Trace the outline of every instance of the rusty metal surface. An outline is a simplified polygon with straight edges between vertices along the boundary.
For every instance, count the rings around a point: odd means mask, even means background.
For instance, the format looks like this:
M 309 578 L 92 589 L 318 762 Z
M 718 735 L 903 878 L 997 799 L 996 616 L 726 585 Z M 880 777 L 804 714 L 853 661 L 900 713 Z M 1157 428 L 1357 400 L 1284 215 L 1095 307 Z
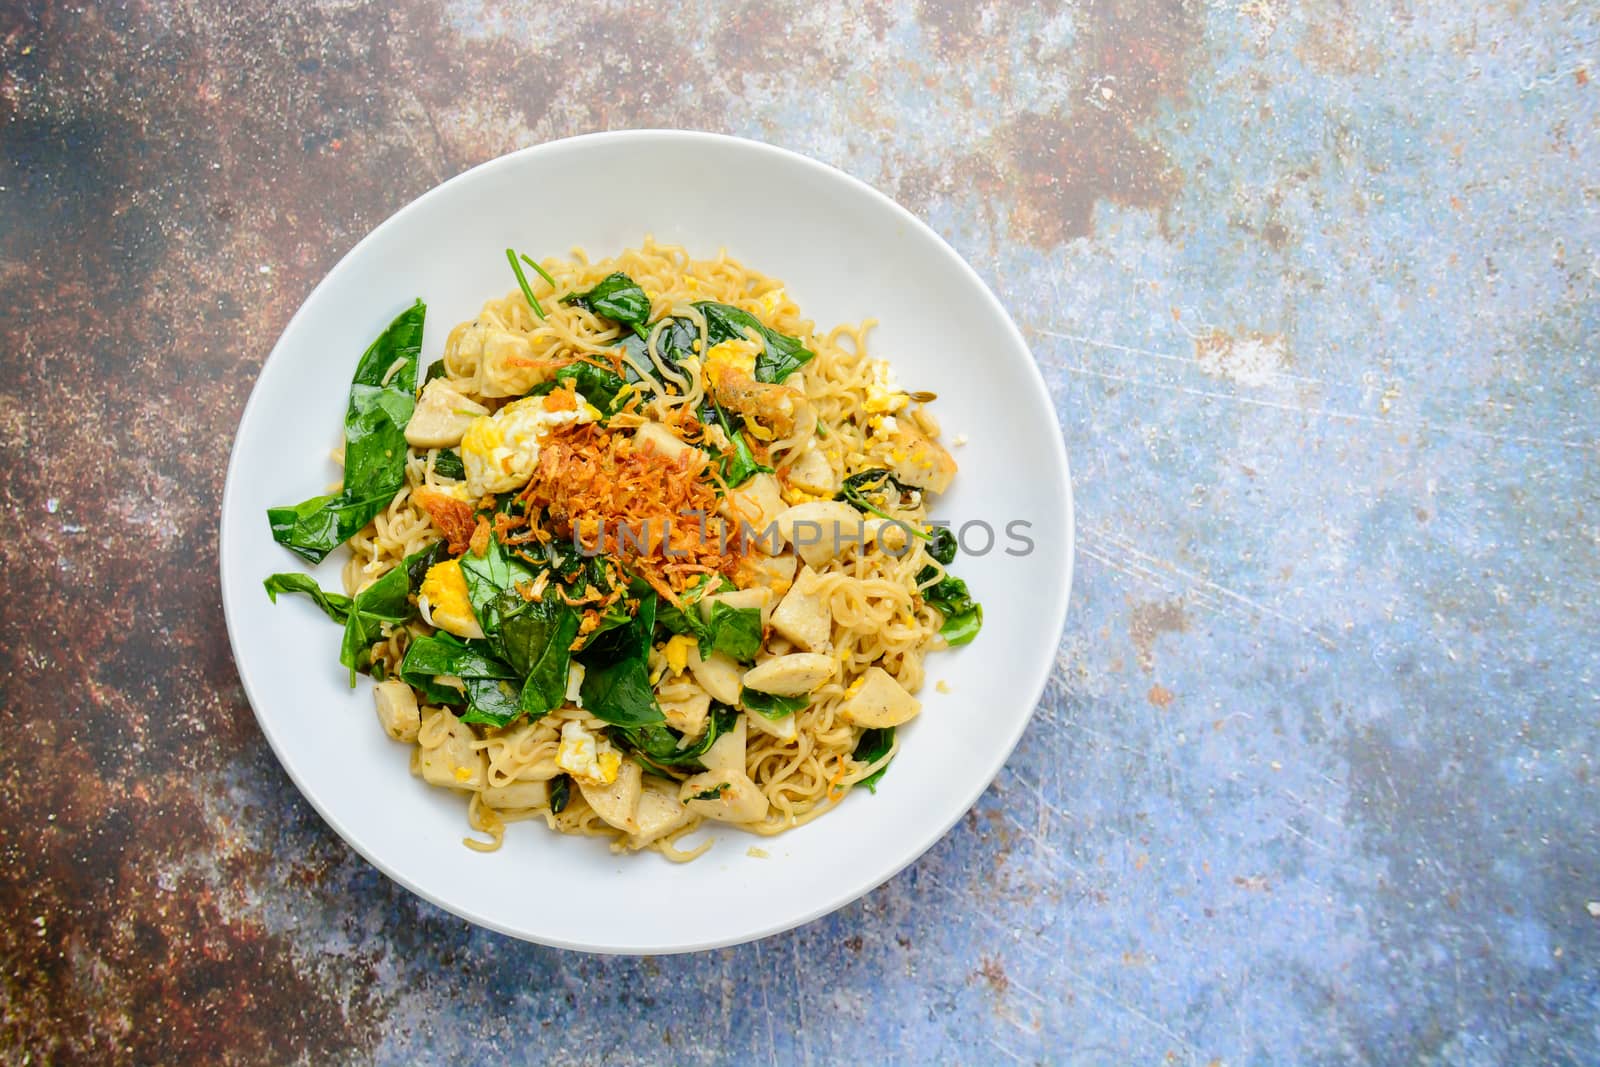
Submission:
M 120 7 L 14 4 L 0 8 L 0 451 L 5 467 L 0 530 L 1 1055 L 10 1062 L 288 1062 L 536 1059 L 545 1062 L 961 1062 L 1584 1061 L 1600 1043 L 1599 615 L 1600 483 L 1598 11 L 1589 3 L 1433 4 L 1381 0 L 890 5 L 701 3 L 675 15 L 661 6 L 196 3 Z M 308 289 L 368 228 L 438 181 L 506 150 L 575 132 L 637 126 L 685 126 L 756 137 L 809 153 L 878 185 L 930 220 L 994 287 L 1024 329 L 1052 386 L 1076 473 L 1081 532 L 1079 579 L 1054 681 L 1018 753 L 970 817 L 908 872 L 838 915 L 753 946 L 686 958 L 609 961 L 543 950 L 473 929 L 396 888 L 346 849 L 303 803 L 269 754 L 240 690 L 224 638 L 215 571 L 216 518 L 230 436 L 261 360 Z

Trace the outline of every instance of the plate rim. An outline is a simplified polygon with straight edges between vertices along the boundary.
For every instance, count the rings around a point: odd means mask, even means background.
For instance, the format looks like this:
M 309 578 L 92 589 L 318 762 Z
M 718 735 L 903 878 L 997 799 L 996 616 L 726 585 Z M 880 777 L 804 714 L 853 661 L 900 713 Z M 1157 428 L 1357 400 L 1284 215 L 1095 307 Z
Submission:
M 1036 357 L 1006 307 L 968 261 L 922 218 L 864 180 L 805 154 L 755 139 L 706 131 L 663 128 L 645 128 L 587 133 L 541 142 L 481 162 L 428 189 L 382 220 L 352 245 L 305 295 L 258 368 L 234 432 L 221 499 L 217 541 L 218 572 L 225 625 L 234 666 L 254 718 L 279 764 L 300 794 L 347 847 L 408 892 L 469 923 L 523 941 L 569 951 L 618 956 L 660 956 L 705 951 L 751 943 L 809 924 L 866 896 L 919 860 L 967 814 L 1002 772 L 1033 719 L 1056 663 L 1053 656 L 1040 663 L 1027 690 L 1032 696 L 994 763 L 967 793 L 954 815 L 904 858 L 856 889 L 802 909 L 797 913 L 730 936 L 642 950 L 532 934 L 463 907 L 417 885 L 365 848 L 301 777 L 262 711 L 240 653 L 230 596 L 229 541 L 231 502 L 239 491 L 238 470 L 241 463 L 241 431 L 262 395 L 257 387 L 306 310 L 344 265 L 386 230 L 454 186 L 482 172 L 509 167 L 530 156 L 556 154 L 596 142 L 702 141 L 771 156 L 831 180 L 842 180 L 902 222 L 938 242 L 999 318 L 1012 341 L 1029 355 L 1027 373 L 1033 387 L 1029 400 L 1042 406 L 1056 430 L 1050 439 L 1062 476 L 1061 545 L 1064 557 L 1064 577 L 1048 614 L 1058 646 L 1065 629 L 1075 571 L 1075 504 L 1070 464 L 1059 419 Z

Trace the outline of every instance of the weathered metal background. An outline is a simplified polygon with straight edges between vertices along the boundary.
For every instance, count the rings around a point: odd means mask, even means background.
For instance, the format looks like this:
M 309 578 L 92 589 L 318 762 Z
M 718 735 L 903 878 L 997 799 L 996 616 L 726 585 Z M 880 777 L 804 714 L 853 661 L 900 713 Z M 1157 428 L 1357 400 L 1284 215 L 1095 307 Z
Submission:
M 1583 1061 L 1600 1047 L 1599 615 L 1600 9 L 1583 2 L 1450 3 L 1409 0 L 856 4 L 303 5 L 201 0 L 125 7 L 7 4 L 0 11 L 0 457 L 0 723 L 0 951 L 5 959 L 0 1051 L 8 1061 L 283 1062 L 529 1059 L 544 1062 L 964 1062 Z M 580 131 L 647 125 L 725 130 L 808 152 L 878 185 L 929 219 L 995 288 L 1025 330 L 1053 388 L 1078 483 L 1080 574 L 1053 684 L 1015 758 L 969 818 L 908 872 L 837 916 L 753 946 L 687 958 L 609 961 L 548 951 L 473 929 L 400 891 L 345 848 L 300 799 L 268 752 L 239 688 L 223 633 L 215 572 L 216 517 L 230 437 L 261 360 L 310 286 L 371 226 L 438 181 L 509 149 Z

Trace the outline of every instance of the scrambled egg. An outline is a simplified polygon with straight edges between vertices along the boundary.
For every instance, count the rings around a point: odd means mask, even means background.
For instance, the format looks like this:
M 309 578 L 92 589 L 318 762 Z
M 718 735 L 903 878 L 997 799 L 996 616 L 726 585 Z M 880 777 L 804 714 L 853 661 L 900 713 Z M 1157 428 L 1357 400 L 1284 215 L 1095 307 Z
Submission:
M 563 726 L 556 761 L 561 769 L 589 784 L 608 785 L 616 780 L 621 764 L 621 755 L 607 740 L 599 739 L 576 720 L 570 720 Z
M 705 354 L 704 365 L 707 376 L 714 382 L 724 369 L 736 369 L 742 371 L 746 376 L 753 377 L 757 355 L 761 348 L 748 339 L 732 339 L 712 346 Z
M 446 560 L 430 567 L 420 587 L 419 602 L 427 619 L 436 627 L 463 638 L 476 639 L 484 636 L 472 610 L 465 580 L 458 560 Z
M 680 634 L 670 638 L 663 648 L 663 654 L 666 662 L 671 672 L 681 674 L 687 669 L 690 649 L 696 646 L 697 642 L 693 636 Z
M 772 316 L 787 300 L 784 288 L 780 287 L 758 297 L 757 302 L 761 314 L 768 317 Z
M 544 397 L 529 397 L 513 402 L 490 416 L 478 418 L 464 432 L 460 451 L 465 469 L 468 492 L 475 497 L 514 490 L 525 484 L 532 475 L 538 458 L 541 440 L 557 425 L 594 423 L 599 417 L 599 411 L 578 395 L 576 410 L 548 410 Z
M 892 367 L 885 361 L 880 360 L 873 363 L 874 380 L 868 384 L 867 397 L 863 405 L 866 412 L 873 414 L 891 414 L 902 410 L 909 404 L 910 398 L 902 389 Z

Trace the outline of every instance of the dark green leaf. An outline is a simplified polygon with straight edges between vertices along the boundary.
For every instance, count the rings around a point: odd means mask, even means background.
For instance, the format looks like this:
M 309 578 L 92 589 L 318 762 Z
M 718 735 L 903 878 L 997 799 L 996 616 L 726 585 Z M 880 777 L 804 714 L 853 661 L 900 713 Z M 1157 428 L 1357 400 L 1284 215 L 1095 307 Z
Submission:
M 660 372 L 649 354 L 649 337 L 655 337 L 655 350 L 662 362 L 686 377 L 688 373 L 681 370 L 682 362 L 694 354 L 694 345 L 700 338 L 699 327 L 687 317 L 666 317 L 648 328 L 626 336 L 617 342 L 626 357 L 623 363 L 623 371 L 627 382 L 639 382 L 646 376 L 657 382 L 671 394 L 678 394 L 682 392 L 677 383 Z
M 553 814 L 559 814 L 565 810 L 570 798 L 570 779 L 568 775 L 562 774 L 553 780 L 550 789 L 550 809 Z
M 895 738 L 895 728 L 891 726 L 886 728 L 872 728 L 864 730 L 853 753 L 853 758 L 858 762 L 870 764 L 880 759 L 892 749 Z M 875 793 L 876 786 L 886 772 L 888 764 L 886 764 L 856 784 L 864 786 L 871 792 Z
M 426 576 L 428 570 L 438 563 L 449 558 L 448 543 L 443 541 L 437 541 L 407 557 L 404 564 L 412 591 L 419 589 Z
M 699 638 L 700 654 L 707 657 L 714 651 L 721 651 L 741 662 L 751 662 L 761 647 L 762 634 L 761 611 L 757 608 L 738 609 L 719 601 L 712 601 L 711 613 Z
M 640 331 L 648 319 L 652 303 L 644 290 L 625 273 L 617 272 L 608 276 L 587 292 L 571 294 L 563 299 L 564 303 L 580 306 L 598 315 L 631 327 Z
M 613 740 L 633 753 L 640 763 L 653 772 L 672 778 L 681 773 L 692 773 L 705 769 L 699 760 L 718 737 L 735 728 L 738 720 L 738 711 L 713 703 L 703 734 L 690 744 L 682 747 L 683 735 L 661 722 L 628 729 L 616 728 L 607 731 Z
M 441 477 L 463 482 L 466 477 L 464 463 L 458 451 L 454 449 L 445 449 L 438 452 L 434 460 L 434 472 Z
M 639 606 L 631 623 L 606 635 L 610 640 L 590 645 L 579 657 L 586 668 L 581 691 L 582 706 L 590 715 L 617 726 L 634 727 L 664 720 L 649 679 L 648 658 L 654 627 L 657 596 L 645 586 L 639 597 Z
M 578 632 L 580 617 L 577 611 L 561 603 L 556 609 L 543 648 L 532 662 L 524 679 L 520 707 L 533 721 L 561 705 L 566 696 L 571 655 L 570 647 Z
M 707 630 L 699 605 L 703 598 L 713 592 L 730 591 L 737 587 L 724 576 L 702 575 L 698 582 L 679 595 L 682 609 L 664 601 L 657 604 L 656 623 L 671 633 L 691 635 L 703 640 Z
M 438 378 L 445 377 L 448 373 L 447 368 L 443 360 L 439 360 L 429 365 L 424 375 L 423 384 L 430 382 Z
M 411 589 L 406 565 L 402 562 L 355 596 L 345 622 L 345 629 L 341 644 L 340 662 L 350 670 L 350 683 L 354 686 L 356 673 L 370 668 L 370 647 L 381 639 L 384 624 L 399 624 L 409 619 L 416 612 L 408 597 Z
M 513 681 L 483 678 L 479 679 L 463 679 L 467 693 L 467 711 L 461 715 L 461 721 L 499 726 L 508 725 L 522 714 L 519 687 Z
M 514 680 L 517 676 L 514 670 L 493 654 L 482 641 L 465 641 L 444 632 L 418 638 L 411 641 L 401 667 L 401 676 L 407 680 L 444 676 Z
M 558 381 L 572 381 L 577 392 L 586 400 L 607 416 L 614 414 L 619 407 L 618 396 L 626 384 L 623 378 L 610 371 L 585 362 L 577 362 L 561 368 L 554 377 Z
M 718 785 L 710 789 L 705 790 L 690 797 L 687 799 L 694 800 L 719 800 L 723 793 L 730 788 L 729 783 L 719 783 Z
M 426 307 L 420 300 L 395 319 L 362 355 L 352 382 L 345 419 L 345 485 L 339 493 L 314 497 L 297 505 L 268 509 L 268 517 L 274 539 L 314 564 L 319 562 L 384 509 L 404 484 L 407 449 L 404 431 L 414 408 L 417 368 Z
M 342 594 L 324 592 L 312 576 L 301 573 L 280 573 L 269 576 L 263 583 L 270 598 L 275 604 L 279 593 L 292 592 L 302 593 L 312 598 L 333 621 L 343 624 L 348 616 L 352 603 L 351 598 Z
M 956 536 L 948 526 L 936 526 L 933 531 L 927 550 L 930 556 L 943 565 L 948 566 L 953 562 L 958 550 L 958 544 Z
M 845 479 L 834 499 L 845 501 L 864 513 L 869 513 L 884 519 L 902 523 L 913 536 L 927 541 L 934 536 L 919 528 L 918 524 L 897 518 L 883 508 L 907 506 L 906 496 L 919 492 L 915 487 L 904 484 L 887 469 L 874 468 L 861 471 Z
M 763 350 L 756 358 L 755 377 L 760 382 L 779 383 L 816 356 L 798 340 L 769 329 L 750 313 L 731 306 L 712 302 L 699 302 L 694 305 L 705 315 L 708 344 L 712 346 L 731 339 L 746 339 L 753 330 L 763 342 Z
M 790 696 L 783 696 L 761 692 L 744 686 L 740 695 L 740 703 L 746 710 L 755 712 L 770 720 L 779 720 L 806 708 L 810 703 L 810 695 Z
M 931 586 L 922 590 L 923 599 L 938 610 L 945 617 L 940 632 L 952 647 L 970 643 L 982 627 L 982 606 L 973 599 L 965 581 L 947 573 L 944 577 Z M 930 564 L 918 573 L 918 584 L 931 580 L 937 572 Z

